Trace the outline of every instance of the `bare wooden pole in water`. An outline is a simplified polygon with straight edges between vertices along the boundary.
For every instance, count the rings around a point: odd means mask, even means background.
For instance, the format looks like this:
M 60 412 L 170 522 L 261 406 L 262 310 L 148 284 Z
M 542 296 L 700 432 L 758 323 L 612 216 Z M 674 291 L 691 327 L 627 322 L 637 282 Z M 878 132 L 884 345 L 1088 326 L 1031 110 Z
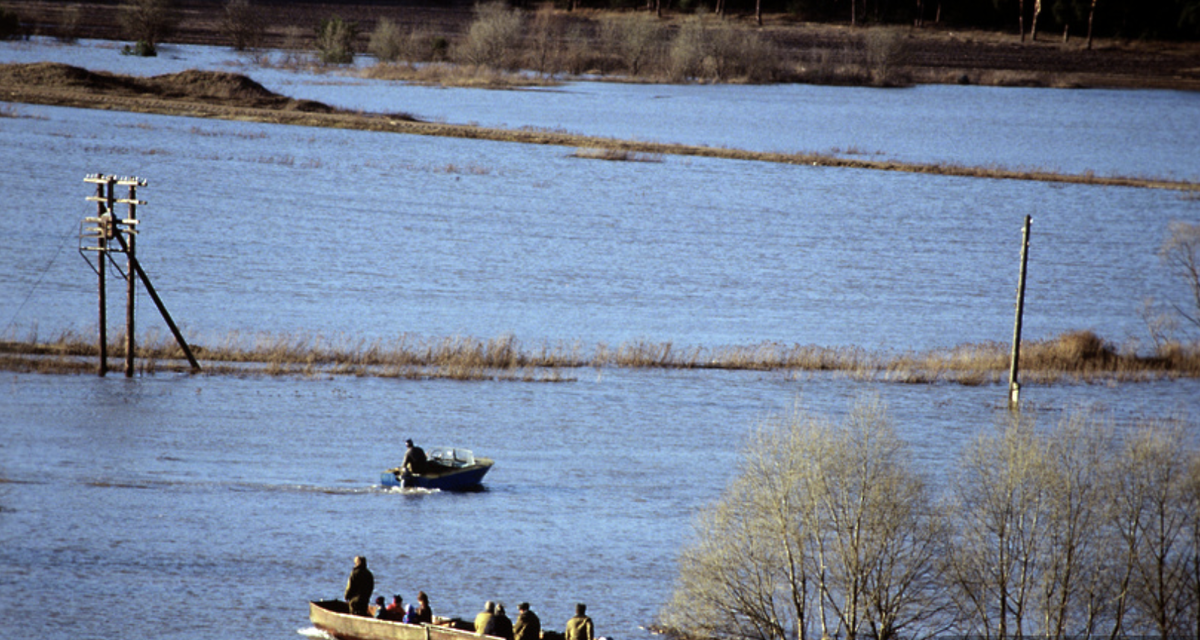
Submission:
M 201 368 L 187 343 L 143 269 L 135 257 L 130 262 L 133 270 L 130 274 L 131 278 L 134 271 L 142 281 L 147 291 L 184 353 L 194 371 L 199 371 Z M 123 249 L 129 248 L 123 237 L 117 236 L 117 241 L 121 244 Z
M 137 200 L 136 187 L 147 185 L 144 180 L 134 177 L 119 177 L 100 174 L 92 174 L 85 177 L 85 182 L 97 184 L 96 196 L 89 197 L 88 201 L 97 201 L 97 217 L 85 218 L 85 222 L 96 222 L 98 227 L 85 229 L 85 235 L 96 232 L 98 241 L 95 249 L 101 257 L 97 270 L 99 278 L 100 356 L 99 375 L 104 376 L 107 371 L 106 309 L 106 263 L 109 251 L 121 251 L 127 255 L 127 279 L 125 365 L 125 377 L 134 376 L 136 347 L 135 324 L 136 275 L 142 282 L 183 351 L 194 371 L 199 371 L 201 367 L 137 259 L 136 250 L 137 205 L 147 203 Z M 115 185 L 129 187 L 128 198 L 117 199 L 113 196 Z M 116 204 L 128 205 L 128 218 L 118 219 L 114 209 Z M 115 240 L 119 248 L 110 246 L 110 242 Z
M 128 234 L 126 279 L 127 286 L 126 311 L 125 377 L 133 377 L 135 368 L 135 311 L 136 283 L 133 266 L 135 262 L 136 234 L 131 228 Z M 131 226 L 136 224 L 136 183 L 128 184 L 129 192 L 127 202 L 130 214 L 124 223 Z
M 99 326 L 98 341 L 99 362 L 97 372 L 100 377 L 106 376 L 107 370 L 106 305 L 106 267 L 107 253 L 106 218 L 109 208 L 105 202 L 111 202 L 111 184 L 106 195 L 106 183 L 98 183 L 96 196 L 98 225 L 100 230 L 97 240 L 97 249 L 98 263 L 97 267 L 98 281 L 98 322 Z
M 1021 334 L 1028 252 L 1031 221 L 1031 215 L 1026 215 L 1024 222 L 1022 238 L 1021 257 L 1017 294 L 1013 339 L 1010 362 L 1009 409 L 1014 410 L 1019 408 L 1020 385 L 1018 380 L 1019 372 L 1020 340 Z

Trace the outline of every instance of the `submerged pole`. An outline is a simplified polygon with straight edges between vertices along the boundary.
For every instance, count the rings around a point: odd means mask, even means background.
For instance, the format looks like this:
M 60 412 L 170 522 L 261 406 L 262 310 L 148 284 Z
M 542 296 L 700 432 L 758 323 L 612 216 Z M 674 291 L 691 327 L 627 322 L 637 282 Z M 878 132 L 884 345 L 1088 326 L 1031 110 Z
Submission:
M 107 231 L 108 225 L 105 216 L 110 214 L 112 197 L 111 184 L 108 185 L 108 191 L 106 195 L 106 184 L 102 182 L 97 184 L 96 197 L 100 232 L 97 239 L 97 247 L 98 263 L 97 267 L 98 283 L 98 352 L 99 360 L 97 374 L 102 377 L 107 374 L 107 341 L 106 330 L 107 318 L 106 309 L 107 305 L 106 294 Z
M 1023 228 L 1021 253 L 1013 337 L 1010 362 L 1009 410 L 1017 410 L 1019 406 L 1020 385 L 1018 380 L 1019 372 L 1020 340 L 1021 334 L 1028 251 L 1031 222 L 1031 215 L 1026 215 Z
M 134 231 L 130 230 L 128 237 L 126 277 L 127 282 L 126 301 L 126 333 L 125 356 L 125 377 L 133 377 L 135 369 L 135 353 L 136 349 L 135 330 L 135 315 L 136 283 L 133 266 L 135 262 L 136 236 Z M 136 184 L 130 184 L 128 197 L 129 221 L 136 221 Z
M 141 280 L 152 300 L 155 304 L 168 327 L 183 351 L 186 358 L 194 371 L 199 371 L 201 368 L 190 348 L 156 291 L 137 259 L 129 250 L 129 246 L 121 235 L 117 235 L 116 239 L 130 256 L 130 263 L 134 271 Z M 134 275 L 130 272 L 129 277 Z

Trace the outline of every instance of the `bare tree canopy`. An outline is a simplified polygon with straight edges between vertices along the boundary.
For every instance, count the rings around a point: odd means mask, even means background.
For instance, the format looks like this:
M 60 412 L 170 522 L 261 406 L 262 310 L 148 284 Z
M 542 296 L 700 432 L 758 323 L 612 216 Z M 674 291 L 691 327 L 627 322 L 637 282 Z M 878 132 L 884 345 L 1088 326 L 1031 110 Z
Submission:
M 1177 637 L 1194 636 L 1200 628 L 1200 454 L 1180 419 L 1146 422 L 1120 438 L 1102 415 L 1077 410 L 1052 428 L 1041 428 L 1031 419 L 1017 416 L 969 444 L 941 493 L 935 496 L 878 401 L 863 401 L 839 423 L 800 410 L 762 422 L 747 441 L 737 475 L 720 499 L 697 517 L 694 542 L 682 552 L 673 598 L 660 612 L 662 627 L 686 637 L 716 640 L 805 640 L 809 638 L 918 638 L 949 634 L 996 638 L 1041 636 L 1046 638 Z

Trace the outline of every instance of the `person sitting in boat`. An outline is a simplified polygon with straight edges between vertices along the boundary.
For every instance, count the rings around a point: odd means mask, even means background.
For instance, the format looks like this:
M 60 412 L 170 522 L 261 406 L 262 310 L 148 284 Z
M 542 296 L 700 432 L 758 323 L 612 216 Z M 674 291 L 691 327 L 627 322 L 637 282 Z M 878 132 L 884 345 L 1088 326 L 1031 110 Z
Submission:
M 530 609 L 529 603 L 523 602 L 518 605 L 518 616 L 514 626 L 514 640 L 540 640 L 541 636 L 540 618 Z
M 367 567 L 367 559 L 362 556 L 356 556 L 354 560 L 354 566 L 349 577 L 345 590 L 344 597 L 348 604 L 351 613 L 357 615 L 370 616 L 370 604 L 374 586 L 374 576 Z
M 402 621 L 408 624 L 419 624 L 416 607 L 410 603 L 406 608 Z
M 401 467 L 403 473 L 408 474 L 420 474 L 424 472 L 427 465 L 427 457 L 424 451 L 421 447 L 415 446 L 412 439 L 406 439 L 406 452 Z
M 386 603 L 383 596 L 378 596 L 375 600 L 375 604 L 371 609 L 375 618 L 379 619 L 383 619 L 386 611 Z
M 418 623 L 433 624 L 433 615 L 432 610 L 429 604 L 428 597 L 423 591 L 419 591 L 417 598 L 417 619 Z
M 508 640 L 513 640 L 513 624 L 510 618 L 507 617 L 505 610 L 502 604 L 496 604 L 495 613 L 493 619 L 493 628 L 492 635 Z
M 388 604 L 377 616 L 379 619 L 393 621 L 402 621 L 404 617 L 404 611 L 403 598 L 398 594 L 394 594 L 392 603 Z
M 481 635 L 494 635 L 494 623 L 495 603 L 491 601 L 487 601 L 483 610 L 477 616 L 475 620 L 475 633 Z

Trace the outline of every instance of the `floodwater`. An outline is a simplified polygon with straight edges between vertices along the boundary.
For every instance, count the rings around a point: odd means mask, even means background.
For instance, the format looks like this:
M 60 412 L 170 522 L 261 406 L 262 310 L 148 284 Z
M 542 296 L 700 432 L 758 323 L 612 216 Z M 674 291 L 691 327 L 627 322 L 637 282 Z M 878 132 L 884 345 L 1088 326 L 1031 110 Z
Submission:
M 95 276 L 78 253 L 80 222 L 94 210 L 83 175 L 96 172 L 143 177 L 139 257 L 188 340 L 198 344 L 261 332 L 363 338 L 515 335 L 523 344 L 658 342 L 709 347 L 770 341 L 902 351 L 1010 338 L 1022 219 L 1033 215 L 1024 336 L 1043 339 L 1071 329 L 1092 329 L 1112 342 L 1146 346 L 1143 300 L 1186 302 L 1186 292 L 1154 255 L 1171 220 L 1200 221 L 1200 199 L 1176 192 L 955 178 L 671 157 L 658 162 L 621 163 L 573 158 L 570 149 L 20 105 L 0 120 L 6 250 L 0 253 L 0 331 L 20 337 L 95 330 Z M 471 617 L 485 600 L 530 601 L 548 628 L 561 629 L 576 602 L 587 602 L 601 636 L 638 640 L 670 592 L 674 561 L 697 509 L 716 497 L 733 474 L 739 448 L 758 420 L 798 405 L 837 417 L 862 398 L 882 399 L 919 466 L 937 477 L 950 467 L 964 443 L 1007 416 L 1003 385 L 886 385 L 821 374 L 584 369 L 558 384 L 360 379 L 0 375 L 0 617 L 32 638 L 292 638 L 310 632 L 305 601 L 339 596 L 354 555 L 368 556 L 382 594 L 428 592 L 436 613 Z M 95 69 L 156 74 L 196 67 L 243 71 L 276 91 L 354 108 L 410 112 L 422 118 L 764 150 L 848 150 L 877 157 L 1200 178 L 1200 96 L 1182 93 L 926 87 L 893 91 L 807 87 L 672 87 L 577 83 L 552 90 L 495 92 L 433 89 L 245 67 L 225 50 L 173 46 L 157 61 L 126 59 L 101 42 L 70 46 L 0 43 L 0 61 L 59 60 Z M 1023 410 L 1047 425 L 1076 410 L 1094 410 L 1123 429 L 1146 417 L 1197 416 L 1200 382 L 1187 380 L 1131 384 L 1026 385 Z M 407 436 L 426 446 L 463 445 L 498 461 L 483 492 L 463 495 L 383 491 L 377 474 L 398 461 Z M 141 329 L 164 332 L 145 293 L 138 299 Z M 110 318 L 121 318 L 122 292 L 112 287 Z

